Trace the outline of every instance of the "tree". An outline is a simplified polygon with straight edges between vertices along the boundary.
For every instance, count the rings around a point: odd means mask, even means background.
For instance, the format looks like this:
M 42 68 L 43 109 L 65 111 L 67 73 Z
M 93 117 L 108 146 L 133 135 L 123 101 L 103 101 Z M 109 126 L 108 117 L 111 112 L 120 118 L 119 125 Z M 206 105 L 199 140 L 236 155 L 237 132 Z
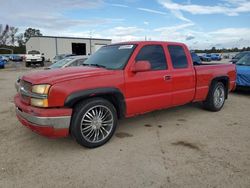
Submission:
M 14 46 L 15 44 L 16 39 L 16 35 L 18 31 L 18 28 L 12 26 L 10 27 L 9 28 L 9 43 Z
M 38 36 L 42 36 L 42 35 L 39 29 L 29 28 L 27 29 L 26 29 L 24 34 L 25 42 L 26 42 L 31 38 L 29 37 Z
M 4 25 L 0 24 L 0 45 L 15 45 L 16 39 L 16 35 L 18 31 L 18 28 L 11 26 L 7 25 L 3 26 Z
M 1 23 L 0 25 L 0 45 L 6 45 L 7 43 L 7 41 L 9 37 L 9 25 L 5 25 L 5 28 Z
M 216 51 L 216 47 L 212 47 L 211 49 L 211 53 L 215 53 Z
M 24 46 L 25 42 L 24 38 L 24 34 L 22 33 L 21 33 L 17 35 L 16 38 L 19 48 L 21 46 Z

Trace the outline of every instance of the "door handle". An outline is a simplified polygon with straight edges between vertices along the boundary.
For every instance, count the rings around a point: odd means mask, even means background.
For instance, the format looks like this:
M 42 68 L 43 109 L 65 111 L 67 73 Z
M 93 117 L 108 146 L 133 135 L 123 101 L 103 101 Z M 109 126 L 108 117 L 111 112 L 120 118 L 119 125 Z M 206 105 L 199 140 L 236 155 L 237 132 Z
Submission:
M 165 75 L 164 78 L 165 81 L 171 80 L 172 77 L 169 75 Z

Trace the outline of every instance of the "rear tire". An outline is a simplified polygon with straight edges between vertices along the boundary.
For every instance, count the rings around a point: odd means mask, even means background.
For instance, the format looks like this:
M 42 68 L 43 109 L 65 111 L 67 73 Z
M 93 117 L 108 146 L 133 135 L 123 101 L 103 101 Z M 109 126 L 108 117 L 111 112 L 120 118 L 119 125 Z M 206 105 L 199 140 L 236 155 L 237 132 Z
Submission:
M 221 82 L 216 82 L 211 85 L 207 98 L 203 103 L 204 108 L 210 111 L 216 112 L 221 110 L 221 109 L 224 105 L 225 101 L 226 91 L 224 84 Z
M 117 124 L 117 113 L 115 107 L 109 101 L 102 98 L 92 98 L 81 102 L 75 106 L 70 129 L 71 134 L 74 139 L 81 145 L 89 148 L 93 148 L 98 147 L 108 142 L 113 135 L 115 131 Z
M 30 63 L 28 62 L 25 63 L 26 67 L 30 67 Z

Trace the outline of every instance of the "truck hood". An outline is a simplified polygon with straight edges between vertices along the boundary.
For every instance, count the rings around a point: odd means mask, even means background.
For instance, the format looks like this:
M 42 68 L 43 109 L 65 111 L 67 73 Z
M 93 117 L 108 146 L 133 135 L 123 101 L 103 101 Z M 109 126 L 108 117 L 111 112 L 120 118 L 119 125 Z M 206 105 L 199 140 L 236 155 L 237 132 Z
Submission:
M 83 78 L 88 77 L 92 77 L 110 74 L 112 74 L 113 70 L 107 70 L 102 68 L 92 67 L 69 67 L 71 68 L 66 68 L 47 70 L 39 71 L 31 73 L 25 75 L 20 79 L 22 79 L 29 82 L 33 84 L 50 84 L 52 85 L 59 82 L 75 79 Z

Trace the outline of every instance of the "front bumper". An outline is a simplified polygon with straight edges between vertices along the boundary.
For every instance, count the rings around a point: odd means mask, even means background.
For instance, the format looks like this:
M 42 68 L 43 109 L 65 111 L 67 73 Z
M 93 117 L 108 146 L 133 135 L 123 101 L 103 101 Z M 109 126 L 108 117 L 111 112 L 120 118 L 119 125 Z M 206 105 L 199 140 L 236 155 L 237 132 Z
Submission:
M 64 137 L 68 136 L 69 132 L 70 123 L 71 119 L 72 109 L 68 108 L 54 108 L 50 109 L 44 108 L 38 108 L 27 105 L 22 102 L 21 101 L 19 95 L 15 95 L 16 114 L 20 122 L 25 126 L 35 132 L 44 136 L 52 138 L 63 137 Z

